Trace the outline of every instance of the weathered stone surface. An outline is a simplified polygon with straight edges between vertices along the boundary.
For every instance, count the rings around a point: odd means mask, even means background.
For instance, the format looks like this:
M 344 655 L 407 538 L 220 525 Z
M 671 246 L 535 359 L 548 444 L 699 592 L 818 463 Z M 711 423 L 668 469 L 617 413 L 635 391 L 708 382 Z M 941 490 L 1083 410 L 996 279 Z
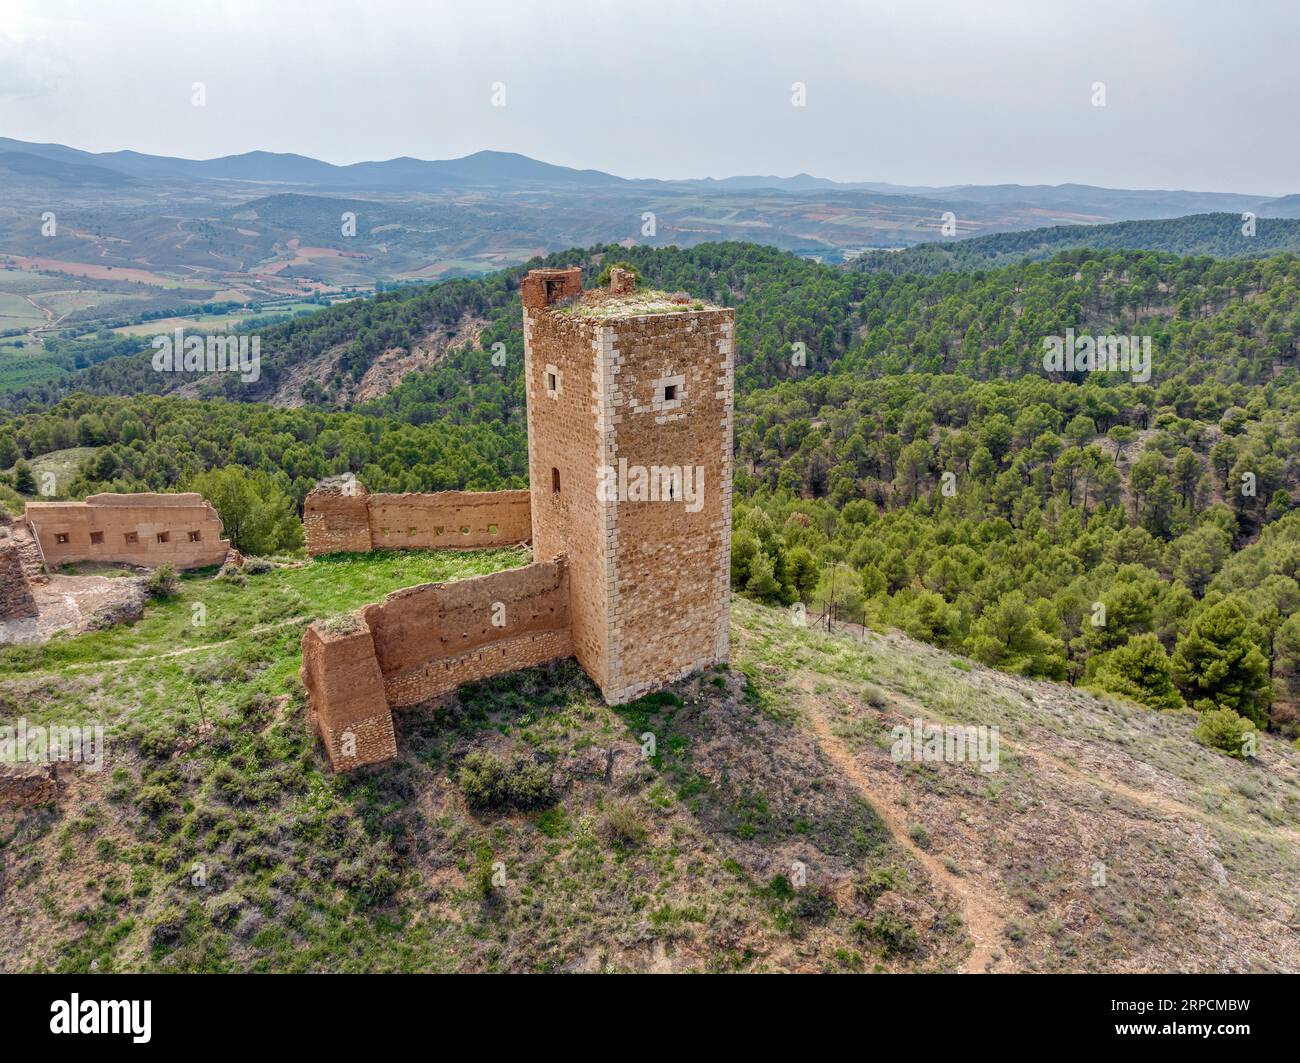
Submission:
M 568 569 L 563 558 L 448 584 L 428 584 L 394 592 L 381 604 L 367 607 L 362 614 L 374 637 L 376 653 L 391 706 L 415 705 L 453 690 L 464 683 L 572 655 L 568 606 L 569 592 Z
M 222 523 L 214 508 L 197 493 L 143 494 L 98 494 L 87 497 L 84 502 L 30 502 L 24 514 L 36 537 L 47 566 L 51 568 L 74 562 L 126 563 L 152 568 L 168 562 L 177 570 L 221 564 L 231 544 L 222 537 Z
M 312 491 L 304 502 L 304 523 L 307 551 L 311 556 L 339 552 L 365 552 L 375 549 L 477 548 L 525 543 L 531 538 L 530 498 L 527 489 L 486 492 L 453 491 L 422 494 L 369 494 L 362 490 L 350 495 L 332 489 Z
M 734 312 L 656 293 L 589 292 L 573 303 L 525 311 L 525 364 L 534 552 L 539 558 L 566 551 L 571 560 L 571 610 L 575 655 L 610 703 L 623 703 L 727 656 L 727 598 L 729 594 Z M 638 467 L 662 485 L 673 469 L 683 470 L 673 498 L 636 499 L 620 478 Z M 618 491 L 600 490 L 602 468 L 620 479 Z M 703 487 L 695 499 L 687 488 Z
M 0 762 L 0 805 L 19 807 L 53 802 L 57 796 L 57 785 L 53 765 Z
M 313 624 L 304 634 L 301 675 L 311 700 L 313 722 L 336 771 L 345 771 L 396 756 L 395 733 L 371 634 L 363 620 L 353 617 L 344 619 L 348 626 L 339 629 L 338 622 Z
M 35 617 L 37 613 L 37 605 L 15 542 L 10 538 L 0 540 L 0 619 L 5 621 Z

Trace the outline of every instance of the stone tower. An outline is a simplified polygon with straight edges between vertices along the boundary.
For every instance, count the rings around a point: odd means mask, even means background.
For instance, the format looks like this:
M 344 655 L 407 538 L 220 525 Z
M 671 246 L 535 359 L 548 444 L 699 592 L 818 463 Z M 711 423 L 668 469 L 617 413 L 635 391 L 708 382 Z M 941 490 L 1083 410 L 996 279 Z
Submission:
M 630 272 L 613 269 L 610 289 L 583 293 L 580 268 L 532 270 L 522 284 L 532 528 L 536 560 L 567 554 L 571 579 L 570 614 L 574 654 L 611 704 L 623 703 L 727 657 L 735 311 L 663 293 L 636 290 Z

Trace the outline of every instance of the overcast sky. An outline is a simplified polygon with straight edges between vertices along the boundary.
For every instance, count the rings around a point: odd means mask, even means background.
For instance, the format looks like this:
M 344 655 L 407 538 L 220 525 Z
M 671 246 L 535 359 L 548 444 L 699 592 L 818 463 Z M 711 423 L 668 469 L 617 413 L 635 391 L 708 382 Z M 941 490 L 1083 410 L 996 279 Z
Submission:
M 917 184 L 1078 182 L 1129 188 L 1176 188 L 1273 194 L 1300 192 L 1300 137 L 1298 129 L 1300 3 L 1295 0 L 858 0 L 581 2 L 577 0 L 367 0 L 0 0 L 0 135 L 100 151 L 124 148 L 174 156 L 209 157 L 257 149 L 296 152 L 340 163 L 394 157 L 451 158 L 489 147 L 638 178 L 808 173 L 831 178 Z M 793 83 L 806 84 L 806 107 L 791 106 Z M 191 105 L 193 82 L 205 83 L 207 106 Z M 505 83 L 505 107 L 491 105 L 495 82 Z M 1094 82 L 1105 83 L 1106 106 L 1093 106 Z

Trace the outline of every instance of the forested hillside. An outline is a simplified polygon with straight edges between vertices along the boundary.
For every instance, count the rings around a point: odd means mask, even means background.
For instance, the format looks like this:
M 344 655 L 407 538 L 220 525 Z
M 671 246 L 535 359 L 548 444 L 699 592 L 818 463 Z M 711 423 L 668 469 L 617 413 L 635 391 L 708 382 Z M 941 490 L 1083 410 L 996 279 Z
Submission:
M 1137 251 L 1070 251 L 1051 259 L 985 270 L 900 274 L 837 269 L 750 244 L 717 244 L 683 250 L 606 247 L 551 256 L 544 264 L 582 263 L 590 281 L 612 260 L 631 262 L 652 285 L 737 306 L 737 461 L 733 585 L 755 599 L 890 626 L 1009 671 L 1094 684 L 1162 709 L 1195 704 L 1295 732 L 1300 675 L 1300 515 L 1289 516 L 1298 485 L 1300 259 L 1291 254 L 1228 260 Z M 264 377 L 339 351 L 338 373 L 361 376 L 384 349 L 471 316 L 481 321 L 476 341 L 452 347 L 432 369 L 408 375 L 386 395 L 345 412 L 327 409 L 328 379 L 308 409 L 277 410 L 255 403 L 83 395 L 0 422 L 0 465 L 75 445 L 98 447 L 67 491 L 191 487 L 210 469 L 228 468 L 273 509 L 293 510 L 317 477 L 351 470 L 374 491 L 519 485 L 526 476 L 518 270 L 333 308 L 263 332 Z M 1043 340 L 1070 330 L 1079 335 L 1150 337 L 1150 374 L 1046 371 Z M 142 364 L 114 359 L 89 371 L 79 382 L 97 391 L 131 391 Z
M 947 270 L 983 269 L 1018 261 L 1045 260 L 1065 250 L 1146 250 L 1188 255 L 1211 255 L 1217 257 L 1261 257 L 1284 252 L 1300 253 L 1300 221 L 1283 217 L 1256 218 L 1250 236 L 1246 217 L 1236 213 L 1208 213 L 1175 218 L 1126 221 L 1094 225 L 1066 225 L 1000 233 L 963 239 L 924 243 L 896 251 L 882 250 L 868 251 L 852 260 L 851 269 L 870 272 L 935 273 Z

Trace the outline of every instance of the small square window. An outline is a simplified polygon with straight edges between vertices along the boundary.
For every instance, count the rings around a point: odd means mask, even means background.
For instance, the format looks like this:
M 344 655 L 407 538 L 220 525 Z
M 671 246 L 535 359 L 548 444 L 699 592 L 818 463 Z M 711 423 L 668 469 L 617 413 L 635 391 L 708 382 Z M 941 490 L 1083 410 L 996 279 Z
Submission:
M 157 534 L 157 542 L 160 544 L 164 544 L 170 542 L 170 532 L 162 532 Z
M 460 530 L 462 535 L 469 535 L 471 530 L 469 526 L 462 526 Z
M 90 540 L 92 545 L 101 545 L 104 541 L 104 533 L 101 531 L 90 532 Z
M 546 396 L 552 399 L 557 399 L 562 389 L 562 373 L 557 366 L 549 364 L 544 367 L 543 378 Z
M 488 529 L 488 533 L 495 536 L 498 532 L 498 524 L 489 524 Z
M 138 543 L 138 533 L 134 532 L 129 532 L 124 534 L 125 543 L 129 545 Z
M 201 532 L 196 530 L 188 532 L 188 538 L 190 542 L 201 542 Z
M 444 534 L 445 530 L 445 526 L 435 526 L 434 531 L 435 536 L 440 536 Z
M 666 385 L 664 391 L 664 400 L 667 402 L 675 401 L 677 397 L 677 385 L 673 384 L 669 385 Z
M 70 535 L 67 533 L 56 533 L 56 542 L 59 544 L 68 544 L 70 541 Z

